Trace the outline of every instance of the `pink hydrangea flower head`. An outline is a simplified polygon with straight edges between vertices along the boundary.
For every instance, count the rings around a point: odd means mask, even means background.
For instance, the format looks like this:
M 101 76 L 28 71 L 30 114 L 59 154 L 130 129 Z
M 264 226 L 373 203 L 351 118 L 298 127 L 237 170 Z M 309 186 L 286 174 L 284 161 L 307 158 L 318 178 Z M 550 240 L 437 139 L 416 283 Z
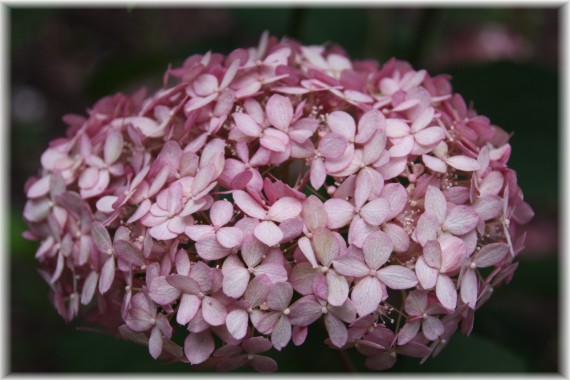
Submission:
M 305 45 L 263 34 L 258 47 L 233 51 L 227 57 L 211 53 L 190 56 L 181 67 L 168 69 L 162 88 L 152 94 L 114 95 L 98 101 L 85 117 L 67 116 L 69 135 L 52 142 L 41 158 L 41 171 L 26 183 L 26 237 L 40 242 L 36 254 L 44 278 L 50 285 L 53 304 L 64 319 L 83 318 L 100 323 L 112 334 L 148 346 L 151 357 L 226 371 L 249 365 L 259 371 L 276 371 L 277 363 L 267 355 L 291 344 L 302 345 L 310 329 L 322 319 L 328 334 L 325 344 L 334 349 L 355 349 L 366 356 L 366 365 L 378 371 L 392 367 L 400 355 L 424 359 L 439 352 L 459 327 L 468 335 L 473 325 L 475 312 L 489 297 L 492 290 L 512 278 L 525 238 L 524 227 L 534 216 L 517 183 L 515 172 L 507 166 L 511 148 L 504 132 L 454 94 L 447 76 L 432 77 L 424 70 L 415 71 L 408 63 L 391 59 L 383 65 L 354 63 L 338 49 Z

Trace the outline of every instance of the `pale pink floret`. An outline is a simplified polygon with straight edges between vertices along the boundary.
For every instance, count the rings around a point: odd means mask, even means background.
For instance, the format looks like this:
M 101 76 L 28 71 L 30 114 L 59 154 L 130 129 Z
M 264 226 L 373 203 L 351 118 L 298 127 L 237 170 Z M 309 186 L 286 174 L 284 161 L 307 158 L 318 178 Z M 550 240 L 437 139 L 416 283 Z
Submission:
M 252 197 L 244 191 L 239 190 L 232 193 L 237 206 L 245 213 L 249 216 L 261 221 L 254 229 L 254 235 L 262 242 L 269 246 L 273 246 L 283 239 L 283 233 L 275 223 L 280 223 L 288 219 L 297 217 L 301 212 L 302 207 L 300 201 L 294 198 L 290 197 L 281 198 L 276 202 L 267 210 L 263 207 Z
M 449 275 L 460 267 L 462 261 L 466 254 L 466 250 L 465 245 L 461 239 L 448 235 L 440 238 L 440 241 L 430 240 L 424 245 L 423 254 L 418 260 L 416 264 L 416 272 L 419 282 L 424 289 L 431 289 L 435 287 L 437 297 L 443 306 L 449 309 L 455 309 L 457 301 L 457 294 L 456 287 Z
M 416 276 L 410 269 L 397 265 L 390 265 L 383 267 L 390 257 L 393 249 L 393 245 L 389 237 L 380 230 L 369 235 L 365 240 L 362 252 L 362 256 L 356 255 L 341 257 L 333 262 L 336 270 L 342 275 L 355 277 L 360 279 L 353 289 L 351 298 L 359 315 L 363 316 L 374 311 L 383 300 L 387 298 L 386 287 L 393 289 L 405 289 L 413 287 L 417 284 Z
M 196 241 L 208 235 L 215 235 L 218 242 L 225 248 L 233 248 L 239 246 L 243 238 L 243 231 L 237 227 L 225 227 L 226 224 L 232 219 L 234 211 L 232 204 L 226 200 L 214 202 L 210 209 L 210 218 L 213 225 L 192 225 L 185 228 L 185 233 L 192 239 Z
M 349 289 L 347 280 L 335 270 L 331 268 L 333 261 L 339 256 L 341 249 L 337 235 L 324 228 L 317 228 L 313 234 L 312 240 L 305 237 L 300 238 L 298 243 L 300 249 L 315 271 L 321 276 L 325 277 L 327 292 L 327 297 L 328 302 L 335 306 L 340 306 L 345 302 L 348 296 Z
M 443 193 L 438 189 L 430 185 L 426 192 L 424 207 L 425 211 L 418 220 L 416 229 L 414 233 L 417 241 L 423 246 L 430 240 L 436 239 L 441 233 L 445 231 L 458 236 L 467 234 L 475 228 L 479 220 L 479 216 L 473 207 L 461 205 L 448 209 L 448 203 Z
M 434 117 L 434 109 L 428 106 L 409 127 L 406 122 L 400 119 L 388 119 L 386 122 L 386 131 L 387 135 L 391 140 L 393 145 L 390 149 L 390 155 L 393 157 L 404 157 L 410 154 L 422 154 L 430 151 L 430 148 L 436 145 L 443 140 L 445 136 L 444 131 L 440 126 L 430 126 Z
M 405 311 L 410 317 L 407 322 L 400 331 L 398 335 L 398 345 L 404 345 L 413 339 L 421 329 L 424 336 L 429 340 L 437 340 L 444 332 L 444 326 L 441 321 L 435 314 L 445 313 L 436 303 L 429 302 L 428 297 L 428 293 L 424 291 L 413 291 L 407 296 L 405 304 Z

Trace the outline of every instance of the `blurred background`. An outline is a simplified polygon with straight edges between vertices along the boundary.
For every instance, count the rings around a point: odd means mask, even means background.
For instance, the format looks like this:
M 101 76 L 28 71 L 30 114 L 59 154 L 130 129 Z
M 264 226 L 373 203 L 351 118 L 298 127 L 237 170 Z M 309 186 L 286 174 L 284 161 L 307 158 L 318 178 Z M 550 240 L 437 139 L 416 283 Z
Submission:
M 10 309 L 6 311 L 11 335 L 8 343 L 10 371 L 19 373 L 46 372 L 190 372 L 189 365 L 154 362 L 144 347 L 80 329 L 81 322 L 66 324 L 48 302 L 48 285 L 38 276 L 34 244 L 20 237 L 26 228 L 21 216 L 25 200 L 23 189 L 25 180 L 38 172 L 40 156 L 51 139 L 64 135 L 63 114 L 85 112 L 99 97 L 119 91 L 131 92 L 145 85 L 152 91 L 158 89 L 167 64 L 178 65 L 189 55 L 211 51 L 227 53 L 237 47 L 255 46 L 262 31 L 269 30 L 273 35 L 297 38 L 306 44 L 339 43 L 355 59 L 374 58 L 383 63 L 393 56 L 411 62 L 415 68 L 425 68 L 432 74 L 451 73 L 454 90 L 473 103 L 478 112 L 513 134 L 510 166 L 519 173 L 519 183 L 536 214 L 528 231 L 527 248 L 519 257 L 520 265 L 510 285 L 498 289 L 490 300 L 476 313 L 474 330 L 470 338 L 457 334 L 439 356 L 421 365 L 414 359 L 400 359 L 391 372 L 559 372 L 559 336 L 559 144 L 559 8 L 337 8 L 173 8 L 153 9 L 129 5 L 110 9 L 20 8 L 12 5 L 8 12 L 10 100 L 10 176 L 9 254 Z M 306 344 L 271 354 L 278 361 L 281 372 L 338 372 L 347 370 L 337 353 L 323 346 L 324 332 L 312 329 Z M 364 371 L 362 355 L 350 354 L 355 370 Z

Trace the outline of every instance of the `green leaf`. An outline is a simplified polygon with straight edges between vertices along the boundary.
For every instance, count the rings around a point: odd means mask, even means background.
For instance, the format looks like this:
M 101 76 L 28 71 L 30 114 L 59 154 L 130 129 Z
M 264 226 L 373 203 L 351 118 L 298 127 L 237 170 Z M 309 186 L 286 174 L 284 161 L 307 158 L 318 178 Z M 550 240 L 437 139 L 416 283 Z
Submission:
M 528 369 L 525 361 L 505 347 L 497 344 L 488 339 L 472 335 L 468 337 L 460 334 L 452 335 L 451 340 L 436 358 L 430 358 L 422 365 L 419 364 L 419 359 L 407 358 L 398 359 L 398 363 L 394 369 L 398 372 L 440 372 L 463 373 L 517 373 L 524 372 Z

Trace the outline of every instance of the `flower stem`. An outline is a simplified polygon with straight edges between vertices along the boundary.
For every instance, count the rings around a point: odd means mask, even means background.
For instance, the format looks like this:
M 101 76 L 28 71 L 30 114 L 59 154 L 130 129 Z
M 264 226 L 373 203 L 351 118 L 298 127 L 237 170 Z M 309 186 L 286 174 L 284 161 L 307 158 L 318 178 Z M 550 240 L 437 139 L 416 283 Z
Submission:
M 338 350 L 336 350 L 339 354 L 339 355 L 342 361 L 343 366 L 346 372 L 352 373 L 356 373 L 358 372 L 355 367 L 350 358 L 346 350 L 342 349 Z

